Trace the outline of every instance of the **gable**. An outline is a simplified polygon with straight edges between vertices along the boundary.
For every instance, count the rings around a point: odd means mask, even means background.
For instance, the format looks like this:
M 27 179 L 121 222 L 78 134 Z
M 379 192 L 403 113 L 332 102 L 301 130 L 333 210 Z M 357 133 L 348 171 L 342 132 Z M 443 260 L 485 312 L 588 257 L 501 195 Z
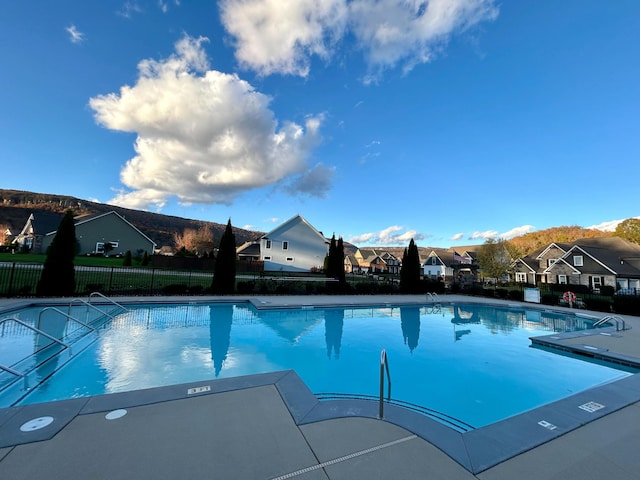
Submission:
M 307 221 L 301 215 L 296 215 L 296 216 L 261 237 L 261 238 L 266 240 L 270 239 L 279 238 L 291 237 L 294 239 L 306 238 L 308 240 L 310 236 L 315 237 L 322 242 L 327 243 L 327 239 Z

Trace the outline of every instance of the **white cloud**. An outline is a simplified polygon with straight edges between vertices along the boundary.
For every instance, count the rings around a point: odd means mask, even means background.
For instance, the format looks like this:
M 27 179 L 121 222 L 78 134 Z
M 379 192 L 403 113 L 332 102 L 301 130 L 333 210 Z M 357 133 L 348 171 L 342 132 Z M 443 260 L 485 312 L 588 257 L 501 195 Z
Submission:
M 292 179 L 289 185 L 286 186 L 286 190 L 290 193 L 294 195 L 299 193 L 314 196 L 320 198 L 324 198 L 330 189 L 335 172 L 335 167 L 328 167 L 322 164 L 317 164 L 316 166 L 306 171 L 296 178 Z
M 494 230 L 486 230 L 488 231 L 480 232 L 478 231 L 474 232 L 469 236 L 469 240 L 476 240 L 481 239 L 485 240 L 491 238 L 497 238 L 498 236 L 498 232 Z
M 404 227 L 394 225 L 386 228 L 378 232 L 372 232 L 359 235 L 349 238 L 349 242 L 357 245 L 359 244 L 389 246 L 397 246 L 408 245 L 408 244 L 412 238 L 416 242 L 424 239 L 425 235 L 419 233 L 415 230 L 407 230 L 403 232 Z
M 481 22 L 493 20 L 498 16 L 498 10 L 493 0 L 433 0 L 427 1 L 381 0 L 374 2 L 367 0 L 354 0 L 350 5 L 350 26 L 359 46 L 362 50 L 374 75 L 388 68 L 400 65 L 406 74 L 417 65 L 431 61 L 453 33 L 464 31 Z
M 75 25 L 71 25 L 65 29 L 69 34 L 70 36 L 70 41 L 73 43 L 78 44 L 83 42 L 85 38 L 85 34 L 79 31 L 78 31 Z
M 464 235 L 463 233 L 456 233 L 458 234 L 454 234 L 450 239 L 452 241 L 456 241 L 461 239 L 465 236 Z
M 505 232 L 501 233 L 495 230 L 489 230 L 481 232 L 477 231 L 471 234 L 468 238 L 470 240 L 477 240 L 479 239 L 486 240 L 491 238 L 496 239 L 510 239 L 515 237 L 521 235 L 534 231 L 535 227 L 531 225 L 525 225 L 513 228 Z
M 499 13 L 494 0 L 376 0 L 328 0 L 321 2 L 317 0 L 223 0 L 220 5 L 222 23 L 234 39 L 237 58 L 241 65 L 265 75 L 275 73 L 308 76 L 312 56 L 317 56 L 326 61 L 331 57 L 333 48 L 341 41 L 353 37 L 357 48 L 362 52 L 371 72 L 366 76 L 367 82 L 374 81 L 382 71 L 400 65 L 405 74 L 416 65 L 431 61 L 436 53 L 443 49 L 451 35 L 465 31 L 481 22 L 494 20 Z
M 605 221 L 599 224 L 590 226 L 585 228 L 591 229 L 595 229 L 607 232 L 614 232 L 618 225 L 626 219 L 620 219 L 618 220 Z M 631 217 L 636 219 L 640 219 L 640 215 L 636 217 Z
M 535 230 L 535 227 L 531 225 L 522 225 L 524 226 L 517 227 L 500 234 L 498 238 L 509 239 L 529 233 Z
M 255 230 L 256 227 L 255 226 L 250 224 L 243 225 L 245 226 L 240 227 L 241 229 L 250 231 Z
M 209 69 L 209 62 L 201 44 L 208 39 L 185 37 L 176 43 L 176 52 L 167 59 L 159 60 L 147 59 L 138 63 L 139 75 L 135 85 L 121 87 L 120 92 L 92 97 L 89 103 L 99 124 L 112 130 L 136 133 L 135 156 L 126 163 L 121 172 L 121 181 L 130 191 L 122 190 L 112 203 L 133 208 L 161 208 L 170 196 L 177 196 L 181 203 L 231 203 L 235 197 L 248 190 L 290 181 L 289 190 L 322 196 L 331 184 L 332 169 L 318 165 L 305 175 L 309 154 L 318 143 L 323 116 L 308 117 L 303 126 L 289 121 L 279 123 L 268 106 L 271 99 L 237 76 Z
M 242 65 L 255 70 L 264 75 L 275 73 L 298 75 L 305 77 L 309 71 L 310 55 L 317 55 L 322 58 L 328 58 L 333 42 L 343 35 L 348 16 L 347 11 L 346 0 L 327 0 L 323 1 L 311 0 L 224 0 L 219 3 L 222 22 L 226 29 L 235 39 L 236 57 Z
M 125 18 L 131 18 L 133 13 L 141 13 L 142 9 L 136 1 L 131 1 L 127 0 L 122 6 L 121 9 L 117 11 L 117 14 Z

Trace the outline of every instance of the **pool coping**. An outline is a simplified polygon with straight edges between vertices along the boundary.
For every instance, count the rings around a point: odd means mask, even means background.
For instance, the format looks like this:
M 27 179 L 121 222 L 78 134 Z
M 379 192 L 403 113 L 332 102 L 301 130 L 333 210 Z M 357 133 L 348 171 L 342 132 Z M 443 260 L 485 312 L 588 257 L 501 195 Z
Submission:
M 640 374 L 636 374 L 571 396 L 481 428 L 460 433 L 424 415 L 397 405 L 385 403 L 384 421 L 406 429 L 435 446 L 471 473 L 479 473 L 520 454 L 557 438 L 584 425 L 640 401 Z M 318 400 L 293 369 L 276 372 L 187 383 L 147 389 L 5 408 L 0 409 L 0 448 L 12 447 L 23 444 L 49 440 L 59 433 L 77 416 L 99 413 L 196 397 L 271 385 L 275 386 L 296 424 L 300 426 L 328 420 L 351 417 L 378 418 L 378 402 L 367 400 Z M 43 416 L 51 416 L 56 420 L 49 426 L 37 431 L 22 432 L 19 427 L 28 421 Z
M 480 473 L 515 456 L 555 439 L 584 425 L 640 401 L 640 372 L 575 394 L 565 398 L 468 432 L 459 432 L 427 416 L 398 405 L 385 403 L 385 421 L 406 429 L 435 446 L 471 473 Z M 0 408 L 0 448 L 47 440 L 53 437 L 78 415 L 112 411 L 118 409 L 159 403 L 198 396 L 272 385 L 276 387 L 296 424 L 303 425 L 328 420 L 351 417 L 378 418 L 378 401 L 357 399 L 319 400 L 293 370 L 187 383 L 147 389 L 5 408 Z M 604 349 L 598 351 L 578 345 L 566 346 L 562 341 L 579 336 L 579 332 L 531 337 L 532 344 L 564 350 L 610 361 L 637 361 L 636 357 L 621 355 Z M 245 300 L 258 308 L 329 308 L 333 306 L 350 307 L 382 307 L 392 304 L 386 302 L 362 305 L 340 303 L 319 305 L 291 305 Z M 20 426 L 27 421 L 44 415 L 53 416 L 56 420 L 53 425 L 36 432 L 21 433 Z M 535 305 L 490 302 L 494 305 L 521 308 L 536 308 Z M 167 298 L 154 301 L 147 299 L 129 303 L 167 303 Z M 240 298 L 217 299 L 214 303 L 237 303 Z M 32 301 L 11 307 L 22 308 L 38 305 Z M 195 394 L 186 393 L 191 388 L 197 389 Z M 469 298 L 468 303 L 478 303 Z M 207 304 L 213 301 L 203 299 Z M 423 306 L 425 302 L 415 302 Z M 207 387 L 203 392 L 199 387 Z

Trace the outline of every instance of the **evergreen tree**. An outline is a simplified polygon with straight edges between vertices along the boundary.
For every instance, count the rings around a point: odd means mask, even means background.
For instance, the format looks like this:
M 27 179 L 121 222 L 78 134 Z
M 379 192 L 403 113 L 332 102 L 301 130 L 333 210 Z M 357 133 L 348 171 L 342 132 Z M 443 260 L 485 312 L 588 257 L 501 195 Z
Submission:
M 123 258 L 123 266 L 131 266 L 132 264 L 132 255 L 130 250 L 127 250 Z
M 149 264 L 150 260 L 149 256 L 147 251 L 144 251 L 141 262 L 141 266 L 146 266 Z
M 341 285 L 343 285 L 346 283 L 346 279 L 344 265 L 344 243 L 342 237 L 339 237 L 338 241 L 335 255 L 336 257 L 336 261 L 337 277 Z
M 334 278 L 337 276 L 338 272 L 336 268 L 336 263 L 335 261 L 337 245 L 336 243 L 335 234 L 331 238 L 327 257 L 326 258 L 325 274 L 327 278 Z
M 55 236 L 48 250 L 41 276 L 36 288 L 36 294 L 39 296 L 72 296 L 75 291 L 75 273 L 73 261 L 75 256 L 76 250 L 75 224 L 72 210 L 68 210 L 65 214 L 59 225 Z
M 404 293 L 418 293 L 420 290 L 420 262 L 418 249 L 412 238 L 408 247 L 408 248 L 404 250 L 400 275 L 400 290 Z
M 216 294 L 233 294 L 235 290 L 236 268 L 236 245 L 235 236 L 232 230 L 231 222 L 229 218 L 224 234 L 221 238 L 218 254 L 216 258 L 214 275 L 212 283 L 212 291 Z

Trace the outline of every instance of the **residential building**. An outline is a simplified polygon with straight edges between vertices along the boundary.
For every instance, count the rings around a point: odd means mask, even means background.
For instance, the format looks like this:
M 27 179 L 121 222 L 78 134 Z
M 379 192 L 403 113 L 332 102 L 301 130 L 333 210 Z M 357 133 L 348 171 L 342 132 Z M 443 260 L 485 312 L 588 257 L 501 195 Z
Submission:
M 570 243 L 552 243 L 523 258 L 516 260 L 512 266 L 511 280 L 531 284 L 545 283 L 586 286 L 596 293 L 604 286 L 612 287 L 616 290 L 624 292 L 640 292 L 640 246 L 627 241 L 619 237 L 603 237 L 576 240 Z
M 301 215 L 297 215 L 260 238 L 260 258 L 264 263 L 264 271 L 308 272 L 314 269 L 323 269 L 324 261 L 328 253 L 329 241 L 305 219 Z

